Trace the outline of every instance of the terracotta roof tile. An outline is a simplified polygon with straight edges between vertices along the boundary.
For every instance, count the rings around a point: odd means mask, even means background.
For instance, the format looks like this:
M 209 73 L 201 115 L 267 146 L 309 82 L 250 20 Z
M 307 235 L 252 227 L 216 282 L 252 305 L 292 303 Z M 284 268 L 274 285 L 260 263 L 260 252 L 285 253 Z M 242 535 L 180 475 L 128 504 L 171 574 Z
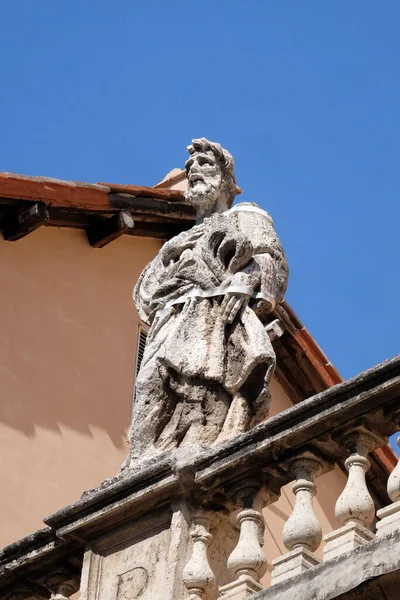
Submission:
M 116 193 L 126 194 L 143 198 L 154 198 L 171 202 L 184 202 L 183 193 L 177 190 L 158 189 L 142 186 L 114 184 L 110 183 L 89 183 L 63 180 L 41 177 L 32 177 L 4 172 L 0 174 L 0 197 L 14 200 L 31 201 L 40 201 L 46 204 L 60 208 L 69 208 L 98 211 L 106 211 L 111 209 L 109 194 Z

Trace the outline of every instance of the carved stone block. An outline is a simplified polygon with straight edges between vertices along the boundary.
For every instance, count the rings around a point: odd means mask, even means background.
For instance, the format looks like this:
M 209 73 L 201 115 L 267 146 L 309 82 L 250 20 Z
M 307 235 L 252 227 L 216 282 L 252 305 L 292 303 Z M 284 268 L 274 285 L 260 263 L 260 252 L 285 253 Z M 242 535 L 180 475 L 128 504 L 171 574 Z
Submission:
M 400 500 L 393 503 L 388 506 L 381 509 L 377 512 L 377 515 L 380 520 L 377 524 L 377 535 L 382 536 L 391 533 L 395 531 L 400 530 Z
M 263 589 L 261 585 L 250 576 L 246 575 L 242 575 L 239 579 L 224 586 L 220 588 L 220 593 L 219 600 L 246 600 L 252 597 L 255 593 L 260 591 Z
M 347 552 L 355 549 L 371 540 L 375 537 L 371 531 L 365 527 L 357 523 L 348 523 L 348 524 L 326 535 L 324 539 L 326 544 L 324 548 L 323 557 L 324 562 L 341 555 Z
M 147 516 L 141 520 L 129 523 L 106 533 L 92 542 L 89 546 L 85 554 L 81 585 L 81 600 L 134 600 L 138 597 L 142 600 L 153 600 L 157 598 L 173 598 L 169 591 L 174 585 L 174 569 L 170 559 L 172 531 L 171 526 L 171 512 L 166 512 L 159 514 Z
M 313 553 L 304 548 L 298 548 L 278 558 L 273 561 L 274 569 L 272 574 L 271 585 L 273 585 L 299 574 L 319 564 L 319 561 Z

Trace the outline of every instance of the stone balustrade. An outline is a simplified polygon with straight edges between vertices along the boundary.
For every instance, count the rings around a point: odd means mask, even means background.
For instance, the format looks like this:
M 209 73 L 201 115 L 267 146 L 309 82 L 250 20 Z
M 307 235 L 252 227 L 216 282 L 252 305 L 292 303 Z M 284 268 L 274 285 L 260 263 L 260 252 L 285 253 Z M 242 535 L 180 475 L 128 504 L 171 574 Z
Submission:
M 171 532 L 174 548 L 167 556 L 183 555 L 185 559 L 169 568 L 173 582 L 166 578 L 164 600 L 244 600 L 250 598 L 281 598 L 280 590 L 292 589 L 296 600 L 303 598 L 295 593 L 295 586 L 306 578 L 309 585 L 314 573 L 316 580 L 338 560 L 349 561 L 353 553 L 360 560 L 360 551 L 378 551 L 380 542 L 400 535 L 400 464 L 388 475 L 387 497 L 379 496 L 367 476 L 376 449 L 386 444 L 389 436 L 400 429 L 400 361 L 398 357 L 287 410 L 254 429 L 216 448 L 198 448 L 164 456 L 85 495 L 81 500 L 46 519 L 49 528 L 45 538 L 3 552 L 0 562 L 0 598 L 51 598 L 65 600 L 77 589 L 81 554 L 88 541 L 110 529 L 134 523 L 150 513 L 173 506 L 174 515 L 182 514 L 178 533 Z M 263 549 L 264 539 L 264 508 L 277 502 L 282 488 L 293 482 L 293 510 L 283 528 L 282 539 L 288 552 L 272 561 L 271 586 L 263 590 L 262 580 L 267 567 Z M 338 498 L 333 498 L 338 527 L 324 537 L 313 506 L 318 494 L 319 477 L 337 466 L 346 472 L 347 482 Z M 86 600 L 97 597 L 87 586 L 94 585 L 85 573 L 91 568 L 89 561 L 84 568 L 86 583 L 81 586 L 81 599 Z M 220 541 L 229 530 L 229 551 L 225 555 Z
M 283 529 L 282 537 L 288 553 L 274 559 L 271 586 L 290 580 L 313 567 L 349 553 L 379 536 L 397 533 L 400 540 L 400 460 L 388 479 L 387 490 L 392 503 L 377 511 L 374 502 L 366 484 L 366 473 L 370 465 L 367 456 L 374 449 L 386 443 L 386 439 L 361 426 L 341 435 L 342 442 L 349 455 L 344 464 L 348 472 L 347 484 L 336 502 L 335 512 L 339 527 L 325 536 L 322 562 L 314 553 L 320 546 L 322 539 L 322 529 L 313 509 L 313 497 L 317 493 L 316 478 L 334 467 L 334 463 L 308 451 L 289 461 L 290 471 L 295 479 L 293 490 L 295 497 L 294 509 Z M 253 502 L 250 509 L 243 505 L 236 518 L 239 539 L 236 547 L 229 557 L 227 564 L 233 580 L 219 589 L 212 597 L 221 600 L 246 600 L 262 590 L 260 578 L 266 569 L 266 561 L 262 551 L 264 523 L 261 507 L 277 500 L 277 495 L 263 488 L 263 501 L 255 500 L 261 496 L 261 491 L 253 492 Z M 214 578 L 207 561 L 207 580 Z M 372 527 L 377 517 L 377 525 Z
M 287 483 L 289 477 L 293 478 L 294 508 L 283 528 L 281 539 L 289 552 L 273 560 L 271 588 L 319 565 L 348 553 L 375 539 L 376 535 L 384 535 L 398 530 L 400 537 L 400 462 L 388 478 L 388 495 L 393 503 L 377 511 L 365 479 L 370 466 L 369 453 L 387 443 L 389 434 L 400 428 L 400 420 L 397 396 L 396 401 L 385 409 L 375 407 L 360 418 L 332 429 L 329 433 L 314 437 L 312 443 L 291 452 L 292 456 L 286 460 L 283 453 L 280 461 L 275 456 L 274 465 L 274 477 L 265 478 L 263 490 L 264 502 L 258 504 L 257 511 L 249 505 L 238 512 L 236 519 L 239 538 L 236 548 L 228 558 L 227 565 L 232 577 L 231 583 L 225 584 L 213 598 L 243 600 L 250 598 L 262 590 L 260 577 L 267 567 L 262 551 L 263 542 L 260 538 L 264 523 L 261 507 L 276 501 L 279 495 L 276 491 L 276 482 L 280 480 L 279 487 Z M 336 499 L 335 512 L 338 528 L 324 536 L 322 559 L 317 557 L 315 553 L 322 543 L 322 529 L 313 508 L 313 498 L 317 493 L 317 477 L 334 468 L 337 464 L 347 470 L 347 482 L 340 496 Z M 271 472 L 271 465 L 262 465 L 260 472 Z M 274 494 L 268 484 L 272 480 L 275 484 Z M 373 526 L 377 518 L 377 526 Z
M 8 600 L 34 600 L 38 599 L 59 600 L 69 600 L 79 589 L 79 576 L 73 574 L 65 571 L 46 575 L 41 581 L 38 579 L 34 581 L 19 581 L 10 588 L 10 590 L 5 590 L 2 597 Z

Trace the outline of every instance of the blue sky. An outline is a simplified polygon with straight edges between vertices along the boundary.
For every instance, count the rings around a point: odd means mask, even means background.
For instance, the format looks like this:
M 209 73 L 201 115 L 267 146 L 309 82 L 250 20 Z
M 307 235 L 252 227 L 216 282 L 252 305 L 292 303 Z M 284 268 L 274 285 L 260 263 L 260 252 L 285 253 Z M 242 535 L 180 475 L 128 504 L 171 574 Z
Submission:
M 236 158 L 238 184 L 243 188 L 242 199 L 257 202 L 272 213 L 290 262 L 291 274 L 287 298 L 320 345 L 345 378 L 398 353 L 400 327 L 397 308 L 400 283 L 398 275 L 400 94 L 400 3 L 396 1 L 340 0 L 333 2 L 286 0 L 131 1 L 19 0 L 2 4 L 0 107 L 1 121 L 0 170 L 88 181 L 106 181 L 153 185 L 175 166 L 183 167 L 190 138 L 204 136 L 222 143 Z

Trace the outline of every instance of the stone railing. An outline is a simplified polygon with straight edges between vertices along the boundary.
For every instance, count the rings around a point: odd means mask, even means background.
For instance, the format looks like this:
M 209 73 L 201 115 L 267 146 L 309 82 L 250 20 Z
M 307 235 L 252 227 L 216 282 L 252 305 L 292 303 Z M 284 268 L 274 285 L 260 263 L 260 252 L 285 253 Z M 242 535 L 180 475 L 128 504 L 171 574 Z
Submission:
M 0 564 L 0 598 L 24 600 L 30 598 L 54 598 L 64 600 L 77 589 L 82 551 L 85 543 L 89 557 L 91 540 L 100 539 L 114 528 L 123 529 L 128 522 L 131 529 L 147 515 L 174 507 L 170 528 L 176 555 L 187 557 L 169 566 L 169 579 L 162 582 L 163 592 L 151 595 L 156 600 L 243 600 L 249 598 L 286 599 L 293 596 L 298 600 L 333 598 L 362 584 L 366 579 L 384 574 L 386 568 L 395 573 L 400 549 L 400 466 L 389 476 L 387 505 L 377 511 L 367 485 L 368 471 L 375 449 L 385 445 L 389 436 L 400 429 L 400 356 L 328 390 L 277 415 L 253 430 L 215 448 L 187 448 L 177 453 L 165 455 L 86 494 L 81 500 L 46 519 L 48 529 L 43 543 L 38 540 L 4 552 Z M 264 534 L 263 508 L 276 503 L 282 487 L 293 481 L 294 508 L 283 528 L 282 537 L 287 553 L 273 560 L 271 586 L 264 590 L 260 582 L 267 567 L 263 552 Z M 347 482 L 339 498 L 331 498 L 336 507 L 337 528 L 323 538 L 321 526 L 313 509 L 313 499 L 318 493 L 318 478 L 338 465 L 347 473 Z M 82 574 L 81 599 L 102 598 L 102 594 L 91 588 L 100 576 L 90 576 L 91 563 L 88 558 Z M 348 576 L 337 568 L 338 561 L 361 561 L 364 551 L 369 567 L 363 575 L 362 563 Z M 319 589 L 326 588 L 332 580 L 332 595 L 319 595 Z M 221 544 L 229 524 L 232 534 L 226 545 Z M 175 521 L 183 543 L 179 546 L 178 533 L 172 532 Z M 322 557 L 315 552 L 323 543 Z M 382 561 L 383 548 L 390 555 Z
M 66 542 L 57 538 L 51 528 L 45 528 L 9 546 L 0 553 L 0 597 L 9 600 L 50 599 L 59 600 L 67 600 L 79 590 L 83 554 L 81 544 L 71 541 Z
M 276 440 L 272 461 L 259 461 L 256 478 L 240 481 L 240 473 L 236 473 L 236 494 L 225 503 L 226 509 L 231 501 L 240 535 L 236 546 L 228 557 L 227 565 L 232 581 L 215 590 L 215 579 L 207 559 L 206 547 L 210 542 L 209 524 L 204 530 L 206 534 L 202 541 L 193 543 L 193 553 L 186 567 L 185 582 L 191 600 L 210 598 L 243 600 L 252 597 L 276 597 L 276 585 L 282 582 L 296 581 L 296 576 L 351 552 L 375 539 L 397 532 L 400 540 L 400 462 L 388 478 L 387 490 L 391 503 L 377 511 L 366 482 L 366 475 L 370 467 L 369 455 L 376 449 L 387 444 L 388 436 L 400 429 L 399 375 L 391 381 L 386 381 L 371 389 L 361 390 L 349 399 L 347 392 L 343 402 L 334 403 L 341 391 L 349 391 L 349 381 L 310 400 L 307 419 L 304 405 L 300 410 L 304 418 L 295 429 L 286 432 L 285 447 Z M 262 548 L 264 541 L 264 520 L 262 508 L 277 501 L 281 487 L 293 479 L 294 509 L 283 528 L 282 537 L 287 553 L 272 561 L 271 593 L 262 594 L 260 581 L 267 567 Z M 321 527 L 313 507 L 313 499 L 317 492 L 318 477 L 334 468 L 338 464 L 347 471 L 347 482 L 335 505 L 337 528 L 323 537 Z M 310 416 L 319 400 L 330 396 L 332 400 L 331 409 L 325 414 Z M 311 437 L 306 435 L 307 426 L 322 424 L 327 415 L 332 425 L 328 433 L 325 427 Z M 289 450 L 291 440 L 304 435 L 304 442 Z M 195 551 L 199 542 L 202 546 L 201 568 Z M 201 515 L 202 523 L 210 522 L 212 517 L 210 512 Z M 323 543 L 322 559 L 315 554 Z M 195 580 L 190 577 L 196 563 L 197 569 Z M 217 475 L 219 468 L 213 465 L 212 471 Z M 262 441 L 274 444 L 273 437 Z M 194 528 L 195 532 L 199 517 L 197 513 Z M 340 424 L 336 422 L 335 413 L 340 417 Z M 254 459 L 258 451 L 254 447 Z M 277 419 L 287 416 L 280 414 Z
M 390 475 L 387 486 L 388 494 L 392 502 L 387 506 L 377 511 L 366 484 L 366 474 L 370 465 L 367 454 L 385 443 L 383 438 L 363 425 L 340 434 L 340 442 L 349 455 L 345 462 L 348 475 L 346 486 L 336 502 L 335 511 L 338 528 L 323 537 L 321 526 L 313 509 L 313 498 L 317 493 L 316 478 L 334 466 L 320 452 L 302 451 L 285 464 L 294 478 L 293 491 L 295 498 L 294 508 L 282 531 L 282 537 L 287 553 L 273 560 L 271 587 L 281 582 L 296 581 L 296 576 L 319 565 L 340 557 L 380 537 L 397 533 L 400 541 L 400 461 Z M 277 500 L 276 494 L 264 486 L 260 489 L 249 482 L 248 487 L 241 490 L 241 509 L 236 518 L 240 535 L 238 543 L 228 559 L 227 565 L 232 575 L 232 582 L 221 587 L 218 595 L 212 596 L 222 600 L 229 599 L 242 600 L 252 597 L 263 589 L 259 582 L 266 569 L 266 562 L 262 549 L 264 542 L 264 520 L 262 508 Z M 206 578 L 197 577 L 195 593 L 190 596 L 191 600 L 205 599 L 208 588 L 213 581 L 213 575 L 204 556 L 203 561 Z M 323 544 L 323 559 L 319 559 L 314 552 Z M 400 429 L 400 412 L 395 418 L 396 427 Z M 274 588 L 267 597 L 278 598 Z

